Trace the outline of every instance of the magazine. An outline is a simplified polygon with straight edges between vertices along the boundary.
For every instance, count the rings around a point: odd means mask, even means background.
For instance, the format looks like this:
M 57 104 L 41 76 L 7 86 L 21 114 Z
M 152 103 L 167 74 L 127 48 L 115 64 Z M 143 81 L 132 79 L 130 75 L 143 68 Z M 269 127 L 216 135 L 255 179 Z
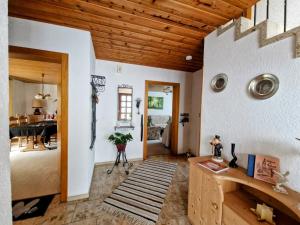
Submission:
M 207 169 L 215 173 L 219 173 L 225 171 L 229 168 L 225 163 L 219 163 L 214 161 L 210 159 L 202 162 L 199 162 L 198 165 L 199 165 L 206 168 Z

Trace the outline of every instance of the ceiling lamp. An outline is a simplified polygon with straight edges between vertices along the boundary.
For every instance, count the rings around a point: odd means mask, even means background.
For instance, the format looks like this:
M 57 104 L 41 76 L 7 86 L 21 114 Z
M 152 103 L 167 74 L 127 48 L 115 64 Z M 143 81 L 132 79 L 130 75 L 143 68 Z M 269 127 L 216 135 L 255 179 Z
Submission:
M 192 56 L 191 55 L 187 55 L 186 57 L 186 61 L 188 61 L 192 60 Z
M 172 93 L 172 87 L 168 86 L 166 86 L 163 88 L 163 92 L 167 95 L 170 93 Z
M 35 99 L 47 99 L 51 97 L 51 95 L 49 94 L 44 94 L 44 78 L 45 74 L 43 72 L 42 75 L 42 90 L 40 94 L 39 92 L 36 96 L 35 94 Z

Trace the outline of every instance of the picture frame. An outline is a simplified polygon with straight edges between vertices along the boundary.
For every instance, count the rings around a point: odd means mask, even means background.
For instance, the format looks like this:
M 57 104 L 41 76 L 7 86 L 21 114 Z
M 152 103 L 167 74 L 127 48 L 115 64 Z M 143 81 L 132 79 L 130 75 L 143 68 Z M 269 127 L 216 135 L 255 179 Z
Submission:
M 163 110 L 164 106 L 164 99 L 165 98 L 161 97 L 148 96 L 148 109 L 150 109 Z

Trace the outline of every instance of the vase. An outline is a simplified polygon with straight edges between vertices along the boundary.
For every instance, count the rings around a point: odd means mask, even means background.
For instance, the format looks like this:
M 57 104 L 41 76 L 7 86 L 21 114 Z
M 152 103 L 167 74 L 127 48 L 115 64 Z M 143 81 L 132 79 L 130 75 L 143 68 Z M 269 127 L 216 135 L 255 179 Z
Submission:
M 117 144 L 116 146 L 118 151 L 121 152 L 121 151 L 125 151 L 126 145 L 127 144 Z

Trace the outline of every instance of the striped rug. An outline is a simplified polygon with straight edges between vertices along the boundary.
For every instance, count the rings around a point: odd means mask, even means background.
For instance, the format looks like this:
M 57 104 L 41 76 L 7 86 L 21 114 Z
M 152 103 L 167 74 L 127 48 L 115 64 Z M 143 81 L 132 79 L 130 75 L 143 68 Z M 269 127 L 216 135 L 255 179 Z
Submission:
M 116 189 L 113 192 L 111 196 L 105 199 L 101 207 L 105 211 L 114 216 L 124 218 L 133 225 L 152 225 L 157 222 L 163 203 L 177 166 L 178 164 L 152 160 L 147 160 L 135 169 L 133 173 Z

